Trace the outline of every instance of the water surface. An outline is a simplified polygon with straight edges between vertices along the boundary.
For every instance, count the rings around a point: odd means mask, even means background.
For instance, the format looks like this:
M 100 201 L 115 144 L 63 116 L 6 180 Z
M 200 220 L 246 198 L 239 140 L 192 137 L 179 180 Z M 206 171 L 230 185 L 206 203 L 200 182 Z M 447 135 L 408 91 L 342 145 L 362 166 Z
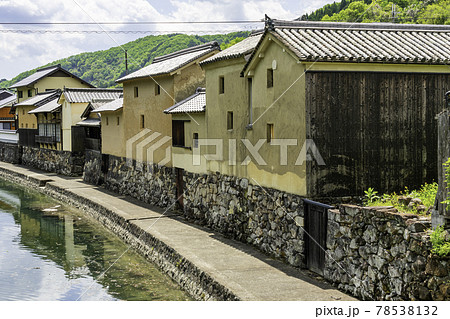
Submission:
M 100 223 L 81 212 L 65 206 L 52 199 L 32 190 L 26 189 L 0 179 L 0 300 L 190 300 L 187 294 L 183 291 L 170 279 L 144 258 L 131 249 L 118 259 L 128 248 L 118 237 L 105 228 Z M 108 269 L 104 276 L 99 276 Z

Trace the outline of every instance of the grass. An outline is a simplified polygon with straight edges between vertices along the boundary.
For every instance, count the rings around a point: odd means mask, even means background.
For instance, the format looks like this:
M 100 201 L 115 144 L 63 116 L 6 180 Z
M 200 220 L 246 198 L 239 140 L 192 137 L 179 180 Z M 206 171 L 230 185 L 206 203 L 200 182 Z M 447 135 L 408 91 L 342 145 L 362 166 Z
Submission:
M 440 256 L 446 256 L 450 255 L 450 242 L 445 240 L 445 235 L 444 230 L 442 226 L 441 226 L 439 227 L 438 227 L 431 233 L 430 238 L 433 247 L 432 252 L 437 255 Z
M 390 194 L 384 194 L 380 196 L 373 188 L 369 188 L 365 193 L 364 203 L 368 206 L 392 206 L 396 208 L 399 212 L 416 214 L 423 215 L 428 215 L 428 209 L 434 205 L 438 187 L 437 183 L 426 183 L 420 187 L 420 189 L 411 191 L 407 188 L 399 194 L 394 193 Z M 419 211 L 417 209 L 417 205 L 411 208 L 404 204 L 403 197 L 419 198 L 423 204 L 427 208 L 425 212 Z

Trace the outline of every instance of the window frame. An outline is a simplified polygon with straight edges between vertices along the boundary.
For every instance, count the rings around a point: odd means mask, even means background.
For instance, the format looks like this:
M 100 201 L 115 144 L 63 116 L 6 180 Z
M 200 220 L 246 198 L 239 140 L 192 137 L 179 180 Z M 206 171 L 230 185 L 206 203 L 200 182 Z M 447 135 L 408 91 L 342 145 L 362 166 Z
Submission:
M 274 124 L 272 123 L 267 123 L 266 130 L 266 141 L 268 144 L 272 144 L 271 143 L 274 138 Z
M 270 69 L 267 69 L 267 88 L 273 88 L 274 84 L 274 76 L 273 78 L 274 73 L 272 68 L 268 68 Z
M 224 76 L 219 76 L 219 94 L 224 94 L 225 92 L 225 83 L 224 79 L 225 80 Z
M 172 146 L 175 147 L 179 147 L 186 148 L 185 137 L 185 127 L 184 125 L 186 121 L 180 120 L 172 120 Z
M 227 111 L 227 130 L 230 131 L 234 129 L 234 116 L 233 111 Z

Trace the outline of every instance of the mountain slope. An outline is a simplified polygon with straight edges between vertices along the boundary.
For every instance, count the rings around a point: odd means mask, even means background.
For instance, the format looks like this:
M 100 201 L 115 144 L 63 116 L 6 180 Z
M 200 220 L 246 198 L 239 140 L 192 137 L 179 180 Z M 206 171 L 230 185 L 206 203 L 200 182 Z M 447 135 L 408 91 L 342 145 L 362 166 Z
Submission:
M 336 2 L 326 5 L 310 14 L 306 14 L 299 18 L 299 20 L 320 21 L 365 22 L 387 22 L 406 23 L 429 24 L 450 24 L 450 0 L 427 0 L 423 1 L 415 0 L 343 0 L 340 2 Z
M 98 87 L 113 87 L 117 86 L 115 80 L 125 75 L 125 54 L 123 49 L 128 50 L 128 68 L 130 73 L 150 64 L 154 57 L 168 54 L 189 47 L 212 41 L 217 41 L 223 48 L 248 36 L 250 32 L 233 32 L 235 33 L 199 36 L 195 35 L 173 34 L 144 37 L 128 43 L 120 47 L 114 47 L 107 50 L 84 53 L 72 56 L 52 62 L 39 68 L 50 65 L 59 64 L 64 68 L 86 81 Z M 0 88 L 4 88 L 9 86 L 34 73 L 37 69 L 33 69 L 22 73 L 10 80 L 0 81 Z

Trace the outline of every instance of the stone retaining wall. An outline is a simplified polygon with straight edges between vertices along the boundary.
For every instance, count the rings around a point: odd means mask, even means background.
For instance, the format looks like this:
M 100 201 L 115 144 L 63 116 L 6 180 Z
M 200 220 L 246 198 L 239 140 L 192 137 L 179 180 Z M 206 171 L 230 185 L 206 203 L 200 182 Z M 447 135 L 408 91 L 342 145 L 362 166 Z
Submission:
M 295 267 L 304 267 L 304 242 L 303 221 L 303 202 L 300 196 L 290 194 L 272 189 L 264 188 L 250 184 L 247 179 L 217 174 L 202 175 L 186 173 L 184 177 L 184 214 L 189 220 L 219 232 L 224 235 L 252 245 L 269 255 L 283 260 Z
M 157 206 L 165 208 L 173 207 L 176 199 L 175 169 L 163 166 L 142 164 L 135 161 L 127 161 L 127 159 L 110 155 L 103 159 L 101 154 L 87 151 L 83 177 L 86 182 L 97 185 L 101 184 L 108 189 L 122 195 L 127 195 L 147 203 Z M 102 165 L 106 166 L 106 174 L 102 173 Z
M 362 207 L 347 205 L 341 205 L 339 209 L 329 210 L 328 219 L 328 233 L 324 277 L 336 285 L 341 289 L 365 300 L 450 300 L 450 257 L 439 258 L 431 254 L 431 245 L 426 230 L 431 227 L 430 219 L 426 217 L 419 217 L 415 215 L 400 214 L 395 209 Z
M 303 212 L 303 202 L 299 196 L 257 186 L 250 184 L 247 179 L 243 179 L 217 174 L 202 175 L 184 172 L 184 192 L 183 199 L 184 205 L 183 214 L 188 220 L 219 232 L 226 236 L 252 245 L 271 256 L 279 258 L 296 267 L 304 267 Z M 101 173 L 102 159 L 98 154 L 87 154 L 83 178 L 88 183 L 99 184 L 101 180 L 104 186 L 108 189 L 123 195 L 128 195 L 144 202 L 172 210 L 177 209 L 176 173 L 174 168 L 154 165 L 143 165 L 134 161 L 128 164 L 126 159 L 113 156 L 108 156 L 106 164 L 108 168 L 104 181 Z
M 61 151 L 23 146 L 22 159 L 22 164 L 29 167 L 36 168 L 49 172 L 57 173 L 68 176 L 80 176 L 83 174 L 84 160 L 84 153 L 77 153 L 65 151 Z
M 104 180 L 104 175 L 102 172 L 102 155 L 100 152 L 91 150 L 86 150 L 85 155 L 85 162 L 83 172 L 83 180 L 87 183 L 95 185 L 99 185 L 103 184 Z
M 22 152 L 22 148 L 18 144 L 14 144 L 10 143 L 0 142 L 0 160 L 6 162 L 16 164 L 20 164 L 21 162 Z

